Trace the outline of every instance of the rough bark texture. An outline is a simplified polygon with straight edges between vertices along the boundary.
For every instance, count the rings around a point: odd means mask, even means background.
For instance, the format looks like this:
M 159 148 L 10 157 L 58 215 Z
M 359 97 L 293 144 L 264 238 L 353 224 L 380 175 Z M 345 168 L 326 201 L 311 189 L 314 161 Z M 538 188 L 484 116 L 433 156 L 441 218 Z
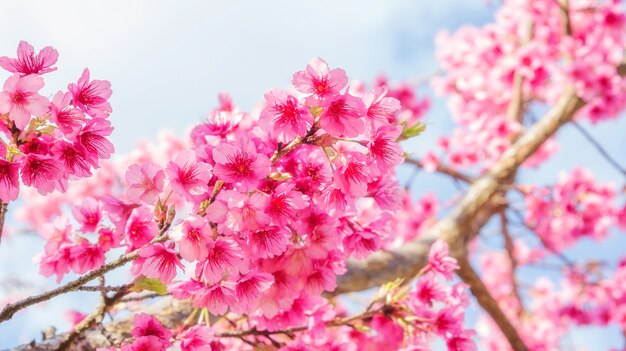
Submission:
M 343 276 L 338 278 L 338 286 L 335 295 L 370 288 L 400 277 L 412 277 L 427 263 L 427 253 L 431 243 L 440 237 L 450 243 L 453 254 L 462 262 L 467 262 L 465 251 L 467 243 L 489 220 L 493 215 L 502 209 L 502 185 L 515 174 L 519 166 L 526 160 L 551 136 L 563 125 L 571 120 L 573 115 L 585 104 L 572 90 L 568 90 L 554 107 L 538 122 L 517 140 L 502 156 L 489 172 L 472 183 L 468 191 L 451 213 L 440 221 L 417 240 L 392 251 L 377 252 L 364 261 L 349 261 L 348 272 Z M 527 350 L 515 329 L 505 326 L 510 324 L 484 286 L 476 273 L 470 274 L 464 269 L 460 275 L 472 288 L 480 303 L 495 320 L 509 339 L 514 350 Z M 109 342 L 104 335 L 108 333 L 112 340 L 117 340 L 130 332 L 130 319 L 119 322 L 111 323 L 105 327 L 106 333 L 99 331 L 89 331 L 76 344 L 73 350 L 91 350 L 98 346 L 108 346 Z M 165 299 L 157 305 L 150 308 L 167 326 L 174 326 L 181 323 L 191 312 L 189 303 L 179 302 Z M 56 350 L 61 336 L 32 346 L 25 345 L 13 350 Z

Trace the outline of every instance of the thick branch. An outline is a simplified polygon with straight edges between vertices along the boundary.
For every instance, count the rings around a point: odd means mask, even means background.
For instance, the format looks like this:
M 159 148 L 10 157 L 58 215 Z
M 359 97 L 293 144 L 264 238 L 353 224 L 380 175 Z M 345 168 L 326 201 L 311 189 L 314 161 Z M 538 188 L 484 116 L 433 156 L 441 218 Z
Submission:
M 521 338 L 516 329 L 510 322 L 484 284 L 472 267 L 466 255 L 464 255 L 458 259 L 460 267 L 458 274 L 465 283 L 469 285 L 472 293 L 476 298 L 481 307 L 491 316 L 509 342 L 514 351 L 527 351 L 528 349 Z
M 454 210 L 414 242 L 408 243 L 391 252 L 378 252 L 373 254 L 364 261 L 350 261 L 347 266 L 349 272 L 338 278 L 337 294 L 367 289 L 401 277 L 408 277 L 418 273 L 425 263 L 429 245 L 440 237 L 451 244 L 453 250 L 465 244 L 470 236 L 478 232 L 498 210 L 498 206 L 488 204 L 503 183 L 515 173 L 520 165 L 527 159 L 550 137 L 563 125 L 571 120 L 576 112 L 583 106 L 583 102 L 572 90 L 568 90 L 553 108 L 510 147 L 493 166 L 490 172 L 473 182 L 467 193 Z

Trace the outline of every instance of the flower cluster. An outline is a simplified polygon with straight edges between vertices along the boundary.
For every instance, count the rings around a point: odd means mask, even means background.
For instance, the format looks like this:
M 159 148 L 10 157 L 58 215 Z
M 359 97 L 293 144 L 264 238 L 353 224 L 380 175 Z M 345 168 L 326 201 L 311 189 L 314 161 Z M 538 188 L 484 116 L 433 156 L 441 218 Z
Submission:
M 110 83 L 106 81 L 90 79 L 90 72 L 86 68 L 76 83 L 69 84 L 66 92 L 60 90 L 50 99 L 40 94 L 40 90 L 44 87 L 44 74 L 54 71 L 58 55 L 55 49 L 47 47 L 36 53 L 31 45 L 23 41 L 18 45 L 17 58 L 0 57 L 0 67 L 12 74 L 5 81 L 0 94 L 0 130 L 4 137 L 0 143 L 0 201 L 7 203 L 17 199 L 20 191 L 20 182 L 26 186 L 35 188 L 42 196 L 55 190 L 66 191 L 70 179 L 90 176 L 101 160 L 109 158 L 113 150 L 113 146 L 106 138 L 113 130 L 107 118 L 111 112 L 111 106 L 107 101 L 111 95 Z
M 616 224 L 618 211 L 614 203 L 616 195 L 614 187 L 610 184 L 597 184 L 589 171 L 579 168 L 569 173 L 563 173 L 552 187 L 535 187 L 525 194 L 526 212 L 526 224 L 530 227 L 553 249 L 560 251 L 576 242 L 582 237 L 586 236 L 597 239 L 605 238 L 611 226 Z
M 242 336 L 262 336 L 270 342 L 258 342 L 256 346 L 272 348 L 281 344 L 281 350 L 330 350 L 334 349 L 349 350 L 426 350 L 436 337 L 445 341 L 449 350 L 475 351 L 476 347 L 472 339 L 474 332 L 463 328 L 465 309 L 469 302 L 463 283 L 449 286 L 442 282 L 441 278 L 449 279 L 458 266 L 455 259 L 448 256 L 448 246 L 444 241 L 437 241 L 431 249 L 428 263 L 414 290 L 408 293 L 395 282 L 383 286 L 367 311 L 351 318 L 338 306 L 333 306 L 319 297 L 312 299 L 300 299 L 282 316 L 279 324 L 268 325 L 266 329 L 234 321 L 234 316 L 227 314 L 229 322 L 219 319 L 209 327 L 201 324 L 171 331 L 154 317 L 144 314 L 134 316 L 133 338 L 120 347 L 122 351 L 160 351 L 169 347 L 179 347 L 182 351 L 205 350 L 249 350 L 249 342 Z M 227 332 L 233 327 L 232 322 L 238 325 L 240 332 Z M 100 351 L 118 351 L 114 348 L 100 349 Z
M 571 0 L 567 2 L 567 18 L 559 1 L 540 0 L 536 1 L 505 1 L 496 14 L 495 22 L 481 28 L 463 27 L 453 34 L 444 33 L 437 38 L 437 57 L 446 76 L 436 78 L 434 85 L 437 91 L 449 97 L 449 104 L 453 117 L 459 125 L 450 136 L 441 139 L 439 145 L 446 159 L 452 167 L 470 167 L 476 165 L 486 168 L 497 159 L 523 129 L 524 121 L 521 113 L 525 110 L 542 109 L 545 104 L 554 105 L 568 86 L 573 86 L 586 105 L 579 115 L 596 122 L 614 117 L 626 106 L 626 82 L 616 70 L 624 58 L 623 42 L 626 37 L 626 18 L 621 2 L 616 0 L 592 2 L 584 0 Z M 556 151 L 557 144 L 553 141 L 544 144 L 525 165 L 532 166 L 540 164 Z

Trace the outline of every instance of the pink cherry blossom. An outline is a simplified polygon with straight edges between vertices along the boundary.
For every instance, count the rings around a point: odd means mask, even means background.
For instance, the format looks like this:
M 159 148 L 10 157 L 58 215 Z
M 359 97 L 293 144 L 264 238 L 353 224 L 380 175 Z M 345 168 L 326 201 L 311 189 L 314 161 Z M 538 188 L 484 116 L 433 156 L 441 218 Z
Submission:
M 133 321 L 133 328 L 130 334 L 137 338 L 149 336 L 155 337 L 165 342 L 169 342 L 170 338 L 172 337 L 172 333 L 166 328 L 154 317 L 148 314 L 144 313 L 139 313 L 134 316 Z
M 185 259 L 189 261 L 201 261 L 207 258 L 208 252 L 208 248 L 207 247 L 211 238 L 211 230 L 210 226 L 205 219 L 199 216 L 192 215 L 186 218 L 175 228 L 174 232 L 171 236 L 174 240 L 178 242 L 180 255 Z
M 385 126 L 377 129 L 371 140 L 367 145 L 370 151 L 370 157 L 372 157 L 381 174 L 384 174 L 390 168 L 394 167 L 402 162 L 404 158 L 402 149 L 398 142 L 396 141 L 402 132 L 402 128 L 399 126 Z
M 165 172 L 152 163 L 142 163 L 140 164 L 134 164 L 129 167 L 125 175 L 125 179 L 128 187 L 126 194 L 129 198 L 147 204 L 153 204 L 163 189 L 165 180 Z
M 236 273 L 242 260 L 241 250 L 237 244 L 230 240 L 222 239 L 218 239 L 208 243 L 208 255 L 206 259 L 198 264 L 196 268 L 197 274 L 202 276 L 207 282 L 212 283 L 219 281 L 222 277 L 230 271 L 233 271 L 230 273 Z
M 158 243 L 153 245 L 145 246 L 139 250 L 139 256 L 146 259 L 142 264 L 141 273 L 150 278 L 159 278 L 162 283 L 170 284 L 176 275 L 176 267 L 183 268 L 182 264 L 178 258 L 173 243 L 170 245 L 166 245 L 162 243 Z
M 359 197 L 364 196 L 367 192 L 367 185 L 373 178 L 372 170 L 364 156 L 362 154 L 352 153 L 346 157 L 341 159 L 342 164 L 341 165 L 340 172 L 336 174 L 340 187 L 344 194 L 354 197 Z
M 255 144 L 252 140 L 242 139 L 238 145 L 224 143 L 217 146 L 213 151 L 213 157 L 215 161 L 214 172 L 217 177 L 225 182 L 237 185 L 241 190 L 246 191 L 256 186 L 260 180 L 268 175 L 270 162 L 267 156 L 257 152 Z
M 223 315 L 228 309 L 235 299 L 234 283 L 221 281 L 223 282 L 218 282 L 210 286 L 206 286 L 200 289 L 193 298 L 194 305 L 208 308 L 209 312 L 215 315 Z
M 250 247 L 249 251 L 252 256 L 257 256 L 261 258 L 270 258 L 282 254 L 287 248 L 288 240 L 286 231 L 276 226 L 265 226 L 261 228 L 251 231 L 248 235 L 248 243 Z
M 448 280 L 451 280 L 453 276 L 452 275 L 455 270 L 459 268 L 456 259 L 449 257 L 448 245 L 445 241 L 441 240 L 436 240 L 432 245 L 429 252 L 428 257 L 429 267 L 435 272 L 439 274 Z
M 122 346 L 121 351 L 162 351 L 166 349 L 166 344 L 160 339 L 154 336 L 144 336 L 136 338 L 131 344 Z
M 50 118 L 64 134 L 70 135 L 74 135 L 80 128 L 85 119 L 85 117 L 82 111 L 76 108 L 72 107 L 72 95 L 69 93 L 57 92 L 54 96 L 50 104 Z
M 17 199 L 19 192 L 19 176 L 18 176 L 20 165 L 18 162 L 11 162 L 1 159 L 0 160 L 0 201 L 6 203 Z
M 299 71 L 294 74 L 292 79 L 292 83 L 297 90 L 304 93 L 314 94 L 321 98 L 330 97 L 337 94 L 347 85 L 348 77 L 343 69 L 337 68 L 331 70 L 326 62 L 319 57 L 315 57 L 308 64 L 305 71 Z
M 34 47 L 25 41 L 20 41 L 17 50 L 17 58 L 0 57 L 0 66 L 6 70 L 13 73 L 20 73 L 25 76 L 33 74 L 38 75 L 54 71 L 57 67 L 51 67 L 57 62 L 58 56 L 58 51 L 49 46 L 43 47 L 35 56 Z
M 95 119 L 88 122 L 77 135 L 76 140 L 84 149 L 87 156 L 87 159 L 93 167 L 98 167 L 99 162 L 98 161 L 102 159 L 108 159 L 114 151 L 114 147 L 112 143 L 104 137 L 111 135 L 113 129 L 109 121 L 102 119 Z
M 141 206 L 136 208 L 131 211 L 125 226 L 125 231 L 127 243 L 129 250 L 137 249 L 150 242 L 151 239 L 156 236 L 158 228 L 154 221 L 152 212 L 146 207 Z
M 0 92 L 0 114 L 8 114 L 10 119 L 14 122 L 16 127 L 22 130 L 26 128 L 32 115 L 38 116 L 42 116 L 47 112 L 49 104 L 48 100 L 37 92 L 45 85 L 43 80 L 40 76 L 32 75 L 22 77 L 15 75 L 5 81 L 2 92 Z
M 54 159 L 34 154 L 28 154 L 22 161 L 20 173 L 22 181 L 26 186 L 32 186 L 36 188 L 40 194 L 44 195 L 53 191 L 56 189 L 63 190 L 65 187 L 66 177 L 63 173 L 62 167 L 60 163 Z
M 388 91 L 386 86 L 376 88 L 364 96 L 363 101 L 367 109 L 367 117 L 373 121 L 375 121 L 384 124 L 393 119 L 394 115 L 401 110 L 402 106 L 399 100 L 395 98 L 386 96 Z
M 310 112 L 310 108 L 300 103 L 297 98 L 291 95 L 285 91 L 276 89 L 265 94 L 265 101 L 266 107 L 260 112 L 260 118 L 267 120 L 268 124 L 273 126 L 276 135 L 279 142 L 287 143 L 299 136 L 303 137 L 313 124 L 314 119 Z
M 364 121 L 364 117 L 367 113 L 363 100 L 348 94 L 337 95 L 325 102 L 323 106 L 324 110 L 320 117 L 320 126 L 331 135 L 337 137 L 355 137 L 363 132 L 365 126 Z
M 82 242 L 69 248 L 69 255 L 71 267 L 73 271 L 79 274 L 83 274 L 94 269 L 98 268 L 104 264 L 104 253 L 101 247 L 86 242 Z
M 82 177 L 87 177 L 92 175 L 91 168 L 91 161 L 89 160 L 89 156 L 85 148 L 79 143 L 72 143 L 64 141 L 58 141 L 51 147 L 51 152 L 60 163 L 64 169 L 70 174 Z
M 273 281 L 273 276 L 269 274 L 259 272 L 251 271 L 240 277 L 235 286 L 235 295 L 238 301 L 236 306 L 243 309 L 243 311 L 248 311 L 256 307 L 255 303 L 258 299 L 261 293 L 269 288 Z
M 96 200 L 90 197 L 84 200 L 80 206 L 75 207 L 72 211 L 73 217 L 83 226 L 79 229 L 84 232 L 91 232 L 95 231 L 102 218 L 102 207 L 100 203 Z
M 201 325 L 197 325 L 190 328 L 181 336 L 181 340 L 180 345 L 182 351 L 212 351 L 214 350 L 211 345 L 211 341 L 213 340 L 213 331 L 209 328 L 205 326 Z
M 273 190 L 268 199 L 265 205 L 265 213 L 271 218 L 274 223 L 283 225 L 296 218 L 299 211 L 305 209 L 309 204 L 309 197 L 295 190 L 293 184 L 283 183 Z
M 169 162 L 165 171 L 169 179 L 170 184 L 175 192 L 181 196 L 189 198 L 200 195 L 208 192 L 208 183 L 212 176 L 211 170 L 211 166 L 205 163 L 198 161 L 192 151 L 185 151 L 177 156 L 175 160 Z
M 83 72 L 77 83 L 72 83 L 68 85 L 68 91 L 72 94 L 73 104 L 86 114 L 96 118 L 107 118 L 112 111 L 111 104 L 107 101 L 112 94 L 111 86 L 110 82 L 103 80 L 90 80 L 90 71 L 86 68 Z

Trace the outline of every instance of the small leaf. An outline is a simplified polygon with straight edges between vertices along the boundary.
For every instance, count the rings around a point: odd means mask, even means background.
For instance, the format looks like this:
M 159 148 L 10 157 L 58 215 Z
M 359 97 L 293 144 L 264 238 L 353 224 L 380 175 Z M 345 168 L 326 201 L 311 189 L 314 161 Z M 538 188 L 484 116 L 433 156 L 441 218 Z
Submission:
M 143 276 L 141 276 L 136 279 L 134 284 L 130 289 L 131 291 L 138 292 L 145 291 L 145 290 L 154 292 L 160 295 L 167 295 L 167 289 L 166 285 L 162 283 L 159 279 L 154 278 L 150 278 Z
M 398 141 L 406 140 L 417 136 L 421 134 L 426 128 L 426 124 L 419 122 L 417 122 L 417 123 L 411 126 L 405 127 L 404 128 L 401 135 L 398 139 Z

